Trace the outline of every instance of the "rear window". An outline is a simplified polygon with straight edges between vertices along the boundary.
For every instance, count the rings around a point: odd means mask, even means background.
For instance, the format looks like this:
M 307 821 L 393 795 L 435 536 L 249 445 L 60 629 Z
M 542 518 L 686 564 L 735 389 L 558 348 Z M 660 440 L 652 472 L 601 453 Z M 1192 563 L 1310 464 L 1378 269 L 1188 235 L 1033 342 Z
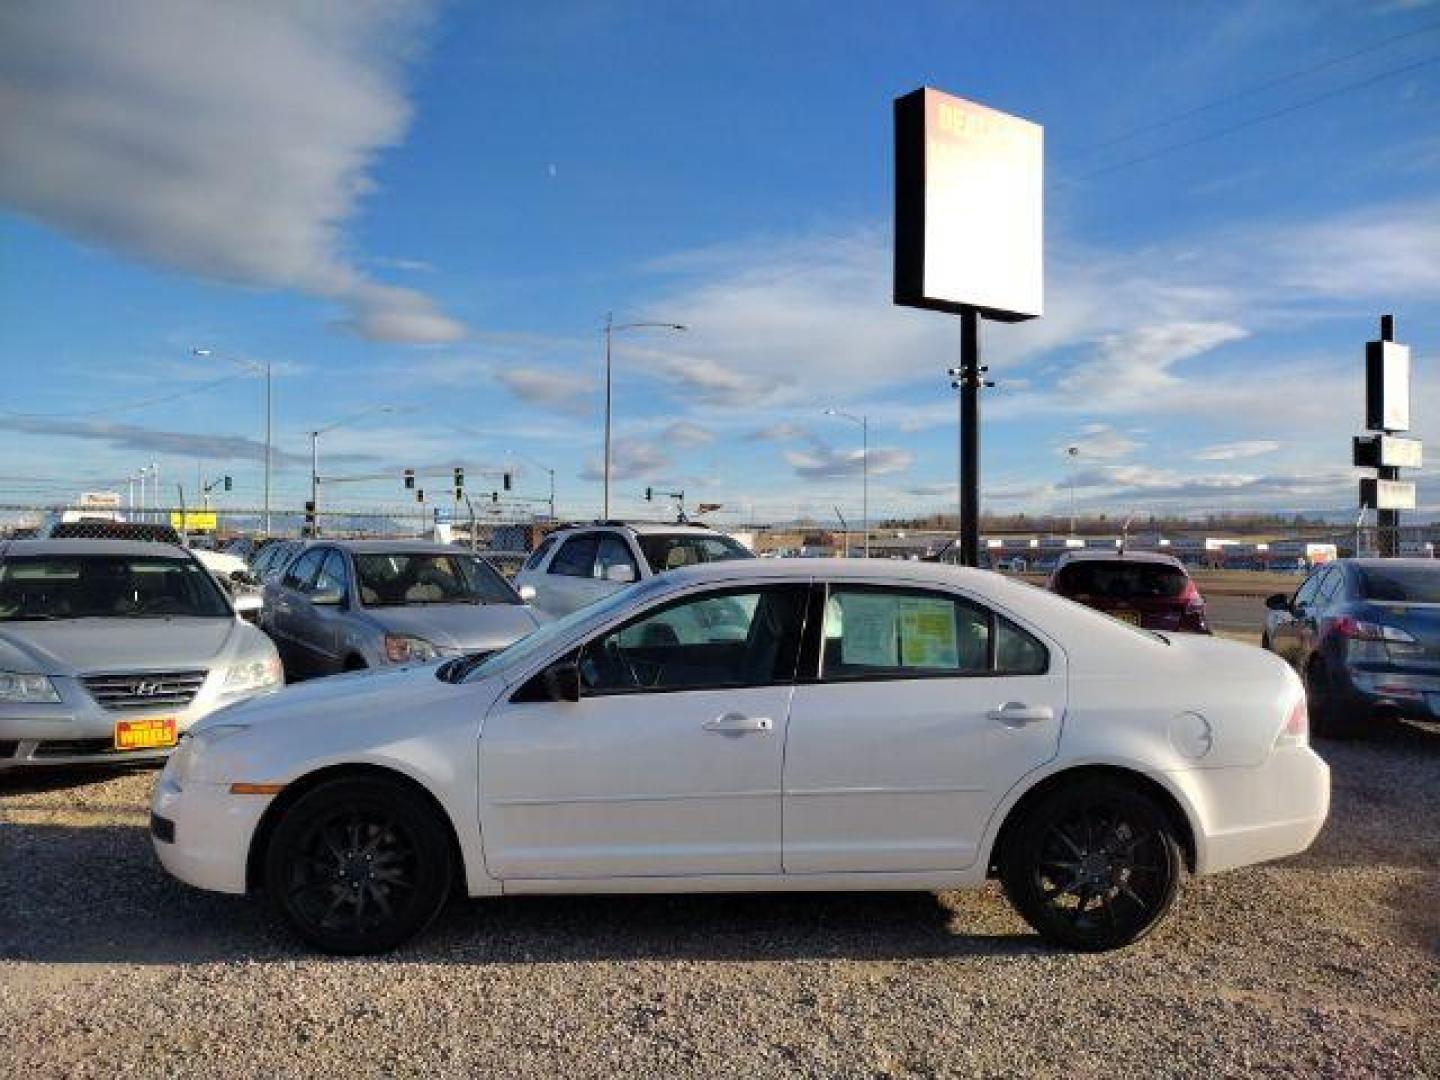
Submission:
M 1178 599 L 1185 591 L 1190 579 L 1181 568 L 1167 564 L 1123 561 L 1087 560 L 1072 563 L 1062 568 L 1056 577 L 1056 590 L 1066 596 L 1125 599 L 1145 598 Z
M 703 563 L 753 558 L 753 554 L 735 540 L 722 534 L 707 535 L 697 534 L 645 534 L 637 537 L 643 555 L 654 573 Z
M 1427 603 L 1440 603 L 1440 566 L 1435 567 L 1365 567 L 1360 570 L 1361 593 L 1364 598 L 1375 601 Z

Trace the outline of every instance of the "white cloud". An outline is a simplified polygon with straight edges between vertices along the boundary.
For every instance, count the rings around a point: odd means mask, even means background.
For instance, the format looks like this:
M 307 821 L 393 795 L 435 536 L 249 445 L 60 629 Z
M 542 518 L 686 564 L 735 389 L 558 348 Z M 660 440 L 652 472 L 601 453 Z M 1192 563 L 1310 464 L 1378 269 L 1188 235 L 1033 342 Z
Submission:
M 813 440 L 809 450 L 786 450 L 783 456 L 798 477 L 808 480 L 860 477 L 864 471 L 865 455 L 861 449 L 837 450 L 818 440 Z M 910 467 L 914 460 L 913 452 L 903 449 L 875 447 L 869 451 L 869 472 L 871 476 L 881 476 L 900 472 Z
M 512 366 L 495 370 L 494 377 L 515 396 L 529 403 L 560 411 L 575 412 L 584 408 L 586 398 L 594 389 L 594 381 L 557 371 Z
M 401 142 L 412 118 L 402 76 L 430 14 L 429 0 L 323 0 L 299 6 L 274 0 L 134 0 L 120 5 L 48 0 L 43 3 L 3 5 L 0 29 L 0 200 L 27 216 L 130 257 L 224 282 L 299 292 L 334 300 L 348 311 L 341 324 L 374 341 L 442 342 L 460 339 L 465 330 L 418 291 L 376 283 L 357 267 L 344 232 L 374 187 L 370 174 L 380 152 Z
M 1076 457 L 1091 460 L 1110 460 L 1126 456 L 1141 446 L 1140 442 L 1106 424 L 1085 425 L 1079 436 L 1070 440 L 1059 450 L 1063 453 L 1068 453 L 1070 448 L 1076 448 Z
M 659 482 L 667 481 L 671 462 L 663 447 L 652 441 L 633 438 L 620 438 L 613 441 L 611 449 L 611 482 L 619 480 L 642 479 Z M 582 480 L 601 481 L 604 476 L 602 459 L 595 459 L 579 475 Z
M 1181 362 L 1247 336 L 1247 330 L 1226 322 L 1174 322 L 1141 326 L 1129 331 L 1105 335 L 1091 354 L 1077 359 L 1058 381 L 1058 391 L 1096 411 L 1118 404 L 1148 400 L 1157 392 L 1171 388 L 1179 379 L 1172 369 Z
M 709 444 L 717 438 L 715 432 L 699 424 L 688 421 L 678 421 L 669 425 L 662 431 L 661 438 L 666 442 L 677 446 L 691 447 Z
M 1280 447 L 1280 442 L 1268 439 L 1252 439 L 1211 445 L 1200 450 L 1194 455 L 1198 460 L 1213 461 L 1252 458 L 1272 453 Z

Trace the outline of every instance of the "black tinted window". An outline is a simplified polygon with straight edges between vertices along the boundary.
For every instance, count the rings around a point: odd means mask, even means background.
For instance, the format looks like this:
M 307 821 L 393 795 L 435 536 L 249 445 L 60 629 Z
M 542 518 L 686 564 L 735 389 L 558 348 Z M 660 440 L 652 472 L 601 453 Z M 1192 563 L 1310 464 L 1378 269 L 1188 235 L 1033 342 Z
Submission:
M 1183 595 L 1189 580 L 1183 569 L 1169 564 L 1114 560 L 1086 560 L 1074 562 L 1062 568 L 1057 576 L 1056 590 L 1069 597 L 1148 598 L 1174 599 Z
M 1042 643 L 1032 635 L 1003 616 L 996 615 L 996 635 L 995 668 L 998 673 L 1010 675 L 1025 675 L 1044 674 L 1048 669 L 1048 651 Z
M 292 589 L 303 590 L 313 578 L 325 554 L 325 549 L 316 548 L 308 551 L 296 560 L 286 573 L 284 579 L 284 585 Z
M 1376 601 L 1428 603 L 1440 603 L 1440 567 L 1367 567 L 1360 570 L 1361 592 L 1364 598 Z
M 794 676 L 808 586 L 788 585 L 760 589 L 713 592 L 675 602 L 606 633 L 584 646 L 579 660 L 583 686 L 592 693 L 688 690 L 790 683 Z
M 566 541 L 552 560 L 548 572 L 552 574 L 591 578 L 599 539 L 594 535 L 574 536 Z

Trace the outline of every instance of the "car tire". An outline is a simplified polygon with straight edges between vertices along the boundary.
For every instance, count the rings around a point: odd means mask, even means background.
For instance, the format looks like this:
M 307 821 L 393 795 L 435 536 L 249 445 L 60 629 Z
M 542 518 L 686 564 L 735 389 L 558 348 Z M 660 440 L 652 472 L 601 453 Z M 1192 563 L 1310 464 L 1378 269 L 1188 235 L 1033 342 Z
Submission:
M 1011 904 L 1041 937 L 1053 944 L 1085 953 L 1121 948 L 1145 937 L 1161 922 L 1177 898 L 1184 871 L 1184 856 L 1170 817 L 1155 799 L 1122 779 L 1102 778 L 1079 781 L 1048 793 L 1029 809 L 1010 835 L 1000 862 L 1001 883 Z
M 343 665 L 342 672 L 350 672 L 367 670 L 369 666 L 363 658 L 355 655 L 351 655 L 346 658 Z
M 454 870 L 446 823 L 422 796 L 400 782 L 353 776 L 320 784 L 285 809 L 270 838 L 264 857 L 265 892 L 272 912 L 306 942 L 327 953 L 354 955 L 387 952 L 425 929 L 441 911 L 448 897 Z
M 1312 732 L 1318 737 L 1333 739 L 1350 739 L 1360 734 L 1360 726 L 1342 710 L 1343 703 L 1335 691 L 1333 679 L 1324 660 L 1315 658 L 1306 667 L 1305 686 L 1309 721 Z

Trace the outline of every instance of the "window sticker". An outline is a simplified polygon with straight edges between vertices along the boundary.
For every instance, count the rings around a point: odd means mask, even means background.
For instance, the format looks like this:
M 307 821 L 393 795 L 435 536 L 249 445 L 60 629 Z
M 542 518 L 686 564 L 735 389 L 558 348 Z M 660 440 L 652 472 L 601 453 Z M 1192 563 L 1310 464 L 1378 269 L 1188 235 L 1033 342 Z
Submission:
M 897 624 L 897 598 L 893 596 L 852 593 L 840 595 L 839 612 L 843 621 L 841 627 L 841 663 L 845 665 L 884 667 L 898 667 Z
M 900 598 L 898 603 L 900 628 L 901 662 L 905 667 L 932 668 L 958 668 L 959 658 L 954 605 L 950 600 L 912 597 Z

